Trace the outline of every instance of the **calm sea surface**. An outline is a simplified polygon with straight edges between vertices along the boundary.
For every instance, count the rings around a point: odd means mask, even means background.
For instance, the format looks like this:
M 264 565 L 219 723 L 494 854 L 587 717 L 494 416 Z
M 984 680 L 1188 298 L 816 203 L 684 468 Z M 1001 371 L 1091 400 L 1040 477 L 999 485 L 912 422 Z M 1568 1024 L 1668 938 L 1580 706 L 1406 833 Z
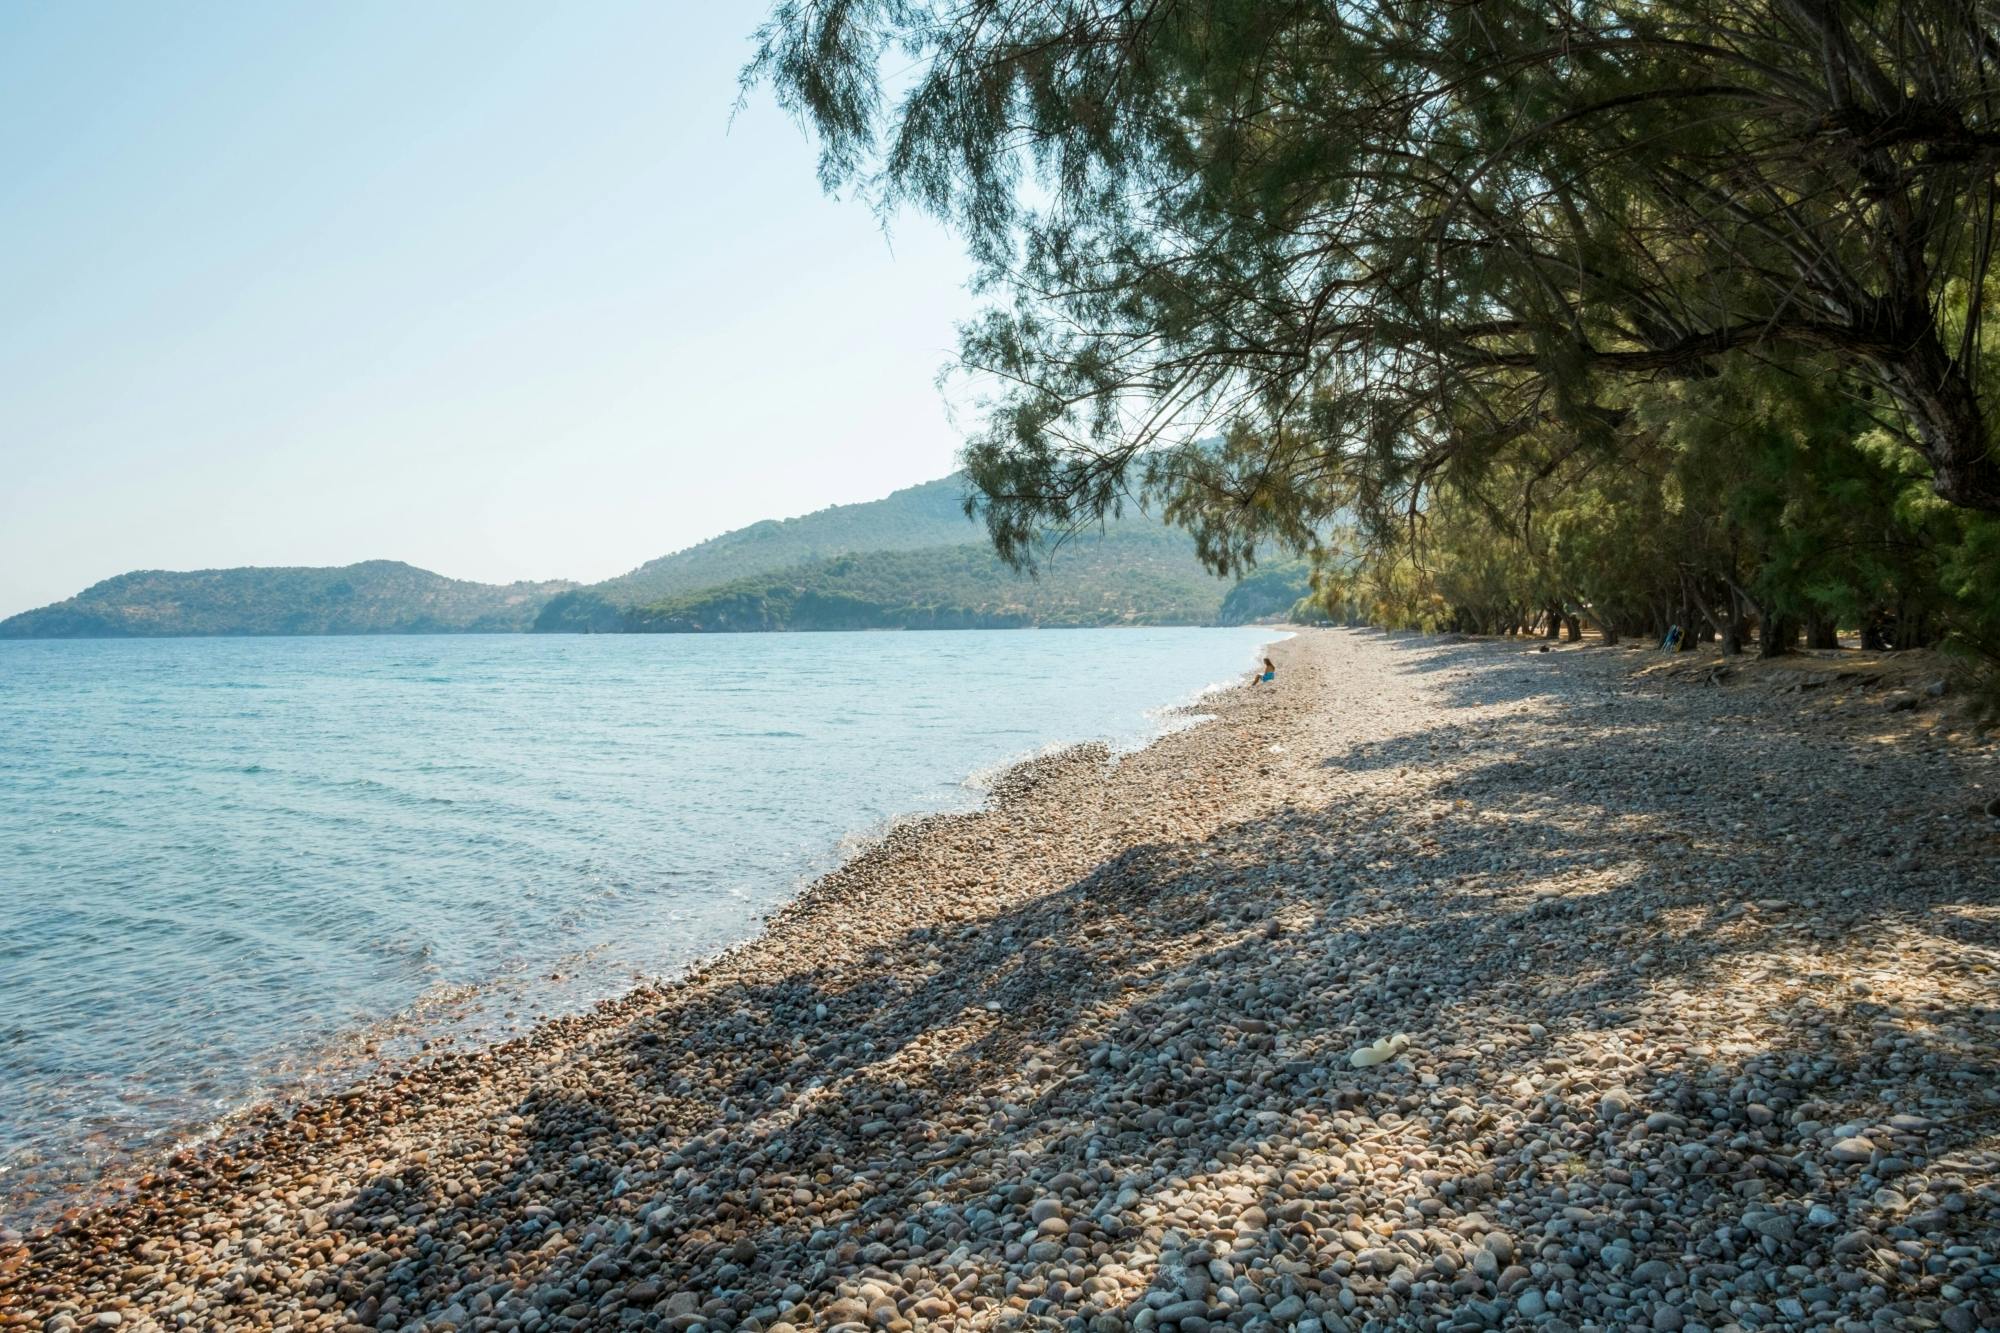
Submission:
M 0 642 L 0 1216 L 27 1217 L 65 1189 L 244 1103 L 427 1040 L 488 1038 L 610 995 L 754 933 L 758 919 L 894 816 L 975 805 L 980 775 L 1056 743 L 1100 738 L 1129 748 L 1162 730 L 1164 709 L 1247 669 L 1269 630 L 1134 630 L 859 635 L 467 637 Z

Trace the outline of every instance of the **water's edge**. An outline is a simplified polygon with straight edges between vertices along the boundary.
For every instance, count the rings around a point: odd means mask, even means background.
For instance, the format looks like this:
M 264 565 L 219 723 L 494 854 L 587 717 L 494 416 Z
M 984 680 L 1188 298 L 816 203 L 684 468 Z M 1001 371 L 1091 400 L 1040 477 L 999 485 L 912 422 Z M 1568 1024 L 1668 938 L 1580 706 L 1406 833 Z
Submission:
M 412 1074 L 450 1059 L 477 1054 L 501 1055 L 575 1041 L 617 1025 L 764 939 L 774 924 L 809 904 L 820 890 L 895 844 L 1006 808 L 1016 789 L 1047 770 L 1079 764 L 1105 769 L 1214 719 L 1200 707 L 1204 700 L 1236 683 L 1214 681 L 1179 700 L 1140 711 L 1155 722 L 1141 744 L 1116 746 L 1100 738 L 1058 742 L 964 775 L 967 802 L 960 808 L 907 811 L 840 837 L 819 865 L 798 877 L 790 894 L 772 907 L 745 915 L 742 937 L 691 957 L 673 969 L 640 979 L 617 993 L 563 1008 L 560 991 L 540 990 L 536 997 L 555 1006 L 511 1027 L 490 1023 L 510 986 L 522 984 L 522 995 L 538 978 L 498 977 L 439 996 L 423 995 L 404 1010 L 344 1034 L 281 1084 L 257 1088 L 240 1107 L 164 1130 L 155 1141 L 122 1155 L 104 1172 L 75 1187 L 18 1198 L 0 1191 L 0 1241 L 57 1231 L 73 1217 L 128 1196 L 162 1170 L 210 1157 L 223 1158 L 286 1125 L 302 1108 L 378 1097 Z M 1272 626 L 1259 651 L 1296 634 L 1293 627 Z M 602 943 L 567 960 L 562 966 L 586 969 Z

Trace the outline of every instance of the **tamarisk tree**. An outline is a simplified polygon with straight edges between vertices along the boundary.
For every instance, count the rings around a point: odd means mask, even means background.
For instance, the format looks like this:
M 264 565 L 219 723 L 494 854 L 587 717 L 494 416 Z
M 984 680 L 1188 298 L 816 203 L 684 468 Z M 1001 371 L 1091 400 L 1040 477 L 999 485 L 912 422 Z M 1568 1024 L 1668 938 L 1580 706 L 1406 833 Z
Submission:
M 2000 6 L 1980 0 L 1467 0 L 783 0 L 762 29 L 746 83 L 765 83 L 817 135 L 823 184 L 944 217 L 965 235 L 990 305 L 961 332 L 960 367 L 996 389 L 967 456 L 986 521 L 1001 552 L 1030 561 L 1038 534 L 1100 519 L 1136 493 L 1161 500 L 1219 569 L 1245 564 L 1262 542 L 1313 550 L 1336 518 L 1359 515 L 1379 533 L 1419 522 L 1436 488 L 1461 471 L 1551 482 L 1588 460 L 1659 447 L 1631 406 L 1638 391 L 1775 360 L 1829 367 L 1951 507 L 2000 513 L 1995 411 L 2000 349 L 1989 329 L 2000 138 Z

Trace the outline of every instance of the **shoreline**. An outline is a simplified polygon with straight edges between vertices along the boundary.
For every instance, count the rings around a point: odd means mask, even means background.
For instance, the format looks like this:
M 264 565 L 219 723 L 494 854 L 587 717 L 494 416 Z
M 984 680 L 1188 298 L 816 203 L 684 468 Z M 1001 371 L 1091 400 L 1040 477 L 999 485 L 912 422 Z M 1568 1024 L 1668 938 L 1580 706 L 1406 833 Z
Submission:
M 1993 746 L 1950 741 L 1918 710 L 1837 712 L 1770 696 L 1649 679 L 1630 655 L 1312 629 L 1277 644 L 1278 684 L 1212 695 L 1214 720 L 1121 757 L 1087 746 L 1013 769 L 978 812 L 920 817 L 814 883 L 757 934 L 685 975 L 482 1052 L 452 1053 L 263 1125 L 260 1136 L 195 1156 L 59 1231 L 0 1249 L 0 1326 L 459 1331 L 1033 1328 L 1175 1333 L 1494 1327 L 1702 1329 L 1987 1327 L 2000 1317 L 2000 890 L 1990 873 L 2000 831 L 1956 811 L 2000 784 Z M 1350 1057 L 1393 1033 L 1408 1038 L 1379 1064 Z
M 1012 632 L 1021 631 L 1133 630 L 1211 628 L 1258 629 L 1265 625 L 1258 621 L 1230 624 L 1196 620 L 1155 622 L 1118 620 L 1101 623 L 1063 623 L 992 626 L 893 626 L 837 629 L 817 628 L 685 630 L 512 630 L 490 629 L 442 630 L 437 629 L 332 631 L 320 633 L 276 632 L 225 632 L 177 634 L 140 634 L 0 635 L 0 643 L 149 642 L 200 641 L 239 639 L 258 641 L 379 638 L 397 640 L 425 639 L 594 637 L 599 636 L 646 637 L 681 636 L 691 637 L 850 634 L 855 635 Z
M 1165 720 L 1198 712 L 1206 699 L 1233 687 L 1216 681 L 1178 700 L 1141 710 L 1142 717 L 1161 720 L 1146 739 L 1127 746 L 1099 740 L 1053 742 L 1024 756 L 1000 760 L 968 773 L 961 781 L 966 793 L 962 807 L 901 812 L 872 827 L 850 832 L 819 858 L 821 868 L 801 873 L 789 898 L 746 919 L 744 937 L 694 957 L 669 972 L 652 975 L 577 1006 L 539 1015 L 503 1036 L 481 1029 L 478 1018 L 491 982 L 463 1001 L 416 997 L 406 1009 L 331 1039 L 303 1072 L 253 1093 L 243 1104 L 213 1116 L 164 1129 L 152 1145 L 113 1157 L 114 1168 L 93 1173 L 88 1183 L 0 1213 L 0 1264 L 9 1233 L 32 1244 L 79 1215 L 129 1201 L 141 1181 L 157 1178 L 201 1155 L 255 1148 L 254 1142 L 318 1103 L 347 1101 L 380 1084 L 389 1091 L 448 1056 L 474 1057 L 522 1045 L 530 1049 L 542 1045 L 543 1029 L 560 1024 L 588 1030 L 625 1021 L 634 1007 L 652 1002 L 764 937 L 776 921 L 821 884 L 905 832 L 920 838 L 926 825 L 987 813 L 1000 801 L 1019 771 L 1101 750 L 1112 763 L 1212 719 L 1176 726 Z M 1259 653 L 1297 633 L 1297 627 L 1277 625 Z M 591 949 L 558 963 L 563 973 L 588 966 Z M 427 1017 L 411 1017 L 411 1010 L 437 1009 Z

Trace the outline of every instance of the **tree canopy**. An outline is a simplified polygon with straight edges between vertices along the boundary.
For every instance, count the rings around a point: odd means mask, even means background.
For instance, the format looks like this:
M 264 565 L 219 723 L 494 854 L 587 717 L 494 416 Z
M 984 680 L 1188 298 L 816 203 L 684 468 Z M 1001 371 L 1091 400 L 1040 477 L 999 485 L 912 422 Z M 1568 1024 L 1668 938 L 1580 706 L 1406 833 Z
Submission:
M 1890 617 L 1913 596 L 1975 638 L 1992 632 L 2000 462 L 1994 410 L 2000 351 L 1989 321 L 2000 152 L 2000 6 L 1960 0 L 1401 3 L 1397 0 L 787 0 L 774 10 L 749 69 L 817 134 L 823 183 L 944 217 L 965 235 L 991 303 L 962 333 L 959 367 L 996 390 L 966 460 L 1000 551 L 1030 561 L 1038 535 L 1100 520 L 1136 495 L 1160 501 L 1219 569 L 1248 563 L 1262 542 L 1324 556 L 1336 529 L 1363 535 L 1375 604 L 1412 618 L 1465 619 L 1482 578 L 1506 585 L 1498 604 L 1546 599 L 1654 628 L 1699 603 L 1701 621 Z

